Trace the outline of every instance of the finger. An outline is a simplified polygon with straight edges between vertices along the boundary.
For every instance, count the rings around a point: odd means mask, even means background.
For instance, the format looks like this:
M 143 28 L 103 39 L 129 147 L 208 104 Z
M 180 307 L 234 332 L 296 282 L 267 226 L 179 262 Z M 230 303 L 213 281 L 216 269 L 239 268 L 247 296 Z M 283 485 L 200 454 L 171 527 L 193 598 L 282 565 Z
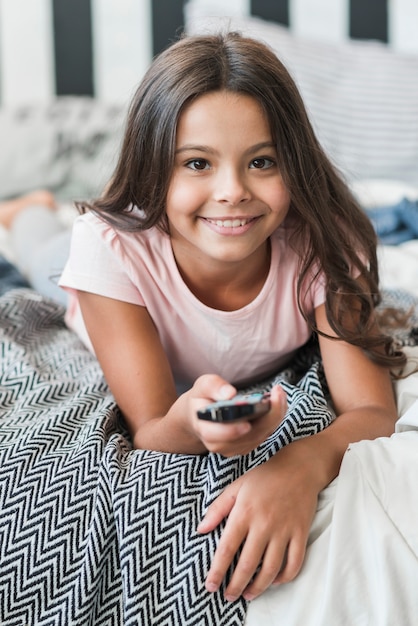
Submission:
M 288 547 L 282 543 L 271 543 L 266 549 L 261 566 L 256 575 L 244 591 L 243 595 L 246 600 L 251 601 L 260 595 L 273 584 L 277 583 L 277 578 L 286 563 Z
M 235 505 L 237 492 L 236 483 L 232 483 L 229 487 L 224 490 L 208 508 L 206 514 L 197 527 L 197 532 L 204 534 L 211 531 L 221 523 L 223 519 L 229 515 Z
M 237 392 L 235 388 L 221 377 L 215 374 L 201 375 L 195 382 L 193 386 L 193 393 L 194 397 L 211 398 L 215 400 L 226 400 L 232 398 Z
M 208 592 L 212 592 L 218 590 L 223 582 L 230 567 L 240 547 L 240 542 L 235 539 L 230 542 L 220 542 L 215 554 L 212 564 L 207 576 L 205 586 Z M 235 594 L 232 589 L 230 596 L 226 594 L 226 599 L 230 601 L 235 601 L 239 595 L 239 593 Z
M 251 430 L 251 424 L 247 421 L 243 421 L 229 424 L 225 423 L 205 422 L 202 420 L 199 431 L 207 444 L 211 446 L 211 451 L 216 452 L 216 448 L 217 444 L 225 445 L 229 442 L 232 444 L 236 444 L 236 440 L 248 434 Z
M 302 567 L 304 561 L 306 550 L 306 542 L 293 539 L 288 546 L 287 553 L 282 566 L 278 574 L 274 579 L 273 584 L 277 585 L 289 582 L 295 579 Z
M 255 575 L 262 562 L 266 548 L 266 540 L 257 533 L 251 533 L 247 537 L 243 546 L 236 566 L 225 592 L 225 598 L 230 602 L 234 601 L 240 597 L 248 587 Z M 272 572 L 270 583 L 271 583 L 278 571 L 277 566 L 273 574 Z
M 276 385 L 272 387 L 270 394 L 270 399 L 273 404 L 277 403 L 279 407 L 283 418 L 286 412 L 288 404 L 287 401 L 287 396 L 285 391 L 281 385 Z
M 247 440 L 252 444 L 252 449 L 264 441 L 273 433 L 282 422 L 285 416 L 287 409 L 287 397 L 284 390 L 281 386 L 277 385 L 272 388 L 270 395 L 271 407 L 269 412 L 263 416 L 258 418 L 251 422 L 252 430 L 248 435 L 242 442 L 244 446 Z
M 247 534 L 248 530 L 246 522 L 238 522 L 231 524 L 228 520 L 214 555 L 210 569 L 207 576 L 205 585 L 207 590 L 212 592 L 219 589 L 235 557 Z

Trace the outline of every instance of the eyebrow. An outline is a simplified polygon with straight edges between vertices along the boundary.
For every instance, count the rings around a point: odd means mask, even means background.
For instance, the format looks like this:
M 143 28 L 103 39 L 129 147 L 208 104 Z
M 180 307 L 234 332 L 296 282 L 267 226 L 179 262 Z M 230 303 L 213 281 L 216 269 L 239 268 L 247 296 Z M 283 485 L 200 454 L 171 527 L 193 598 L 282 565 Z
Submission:
M 208 146 L 202 145 L 196 145 L 186 144 L 186 145 L 180 147 L 180 148 L 176 149 L 176 154 L 189 151 L 207 152 L 211 153 L 215 152 L 213 149 Z
M 194 151 L 207 153 L 212 154 L 218 152 L 209 146 L 203 145 L 186 144 L 186 145 L 180 147 L 175 151 L 177 155 L 178 154 L 189 151 L 193 152 Z M 254 145 L 245 150 L 244 154 L 251 154 L 265 148 L 275 148 L 275 144 L 271 141 L 265 141 Z

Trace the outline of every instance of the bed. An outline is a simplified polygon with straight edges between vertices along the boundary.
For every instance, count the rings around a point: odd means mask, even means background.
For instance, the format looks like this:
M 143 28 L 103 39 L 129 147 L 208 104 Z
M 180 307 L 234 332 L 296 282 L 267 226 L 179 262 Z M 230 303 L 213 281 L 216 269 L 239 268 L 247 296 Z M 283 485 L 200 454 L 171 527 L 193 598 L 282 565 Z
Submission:
M 276 374 L 288 393 L 290 408 L 284 424 L 261 446 L 248 456 L 230 459 L 211 454 L 202 457 L 133 450 L 120 414 L 95 359 L 65 326 L 62 307 L 34 292 L 14 267 L 6 231 L 0 233 L 0 622 L 7 626 L 166 625 L 320 626 L 338 624 L 354 626 L 409 626 L 417 620 L 418 604 L 415 583 L 418 567 L 418 501 L 415 479 L 418 469 L 418 378 L 412 371 L 418 354 L 418 242 L 412 231 L 418 191 L 418 56 L 397 52 L 378 42 L 323 42 L 296 35 L 286 26 L 276 23 L 270 12 L 268 21 L 242 13 L 228 18 L 228 25 L 266 40 L 284 58 L 300 87 L 321 140 L 366 209 L 388 217 L 378 250 L 385 303 L 413 310 L 409 326 L 397 336 L 411 357 L 411 374 L 396 383 L 399 420 L 393 437 L 351 444 L 344 458 L 340 474 L 321 494 L 303 569 L 294 583 L 270 590 L 253 602 L 225 603 L 221 593 L 206 594 L 203 581 L 222 529 L 203 537 L 194 530 L 208 505 L 230 481 L 277 452 L 295 437 L 307 436 L 327 426 L 333 417 L 328 410 L 320 363 L 314 343 L 305 347 L 289 368 Z M 52 188 L 63 202 L 62 219 L 72 220 L 71 200 L 95 194 L 111 169 L 126 107 L 102 102 L 85 95 L 65 95 L 44 107 L 0 110 L 0 133 L 8 138 L 11 154 L 0 153 L 0 184 L 4 198 L 40 185 Z M 184 26 L 190 33 L 219 27 L 219 21 L 209 16 L 204 2 L 190 2 L 184 14 Z M 403 233 L 396 245 L 384 242 Z M 71 137 L 73 150 L 63 141 Z M 42 150 L 31 150 L 42 140 Z

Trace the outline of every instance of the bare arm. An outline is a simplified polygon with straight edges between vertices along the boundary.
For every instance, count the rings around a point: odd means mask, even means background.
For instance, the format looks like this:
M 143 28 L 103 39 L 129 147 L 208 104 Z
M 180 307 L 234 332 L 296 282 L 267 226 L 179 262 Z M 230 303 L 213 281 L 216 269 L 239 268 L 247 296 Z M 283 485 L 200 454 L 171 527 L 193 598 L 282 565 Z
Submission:
M 212 401 L 231 398 L 236 390 L 219 376 L 209 374 L 198 379 L 190 390 L 178 397 L 176 391 L 171 368 L 153 322 L 146 308 L 85 292 L 78 292 L 79 302 L 88 333 L 108 384 L 124 416 L 135 447 L 172 452 L 197 454 L 212 450 L 226 455 L 243 454 L 253 449 L 269 435 L 281 420 L 286 410 L 284 393 L 276 389 L 272 399 L 273 409 L 264 417 L 251 424 L 244 422 L 228 425 L 206 423 L 196 418 L 196 410 Z
M 320 346 L 327 380 L 338 417 L 330 426 L 318 434 L 295 441 L 281 450 L 266 463 L 248 472 L 229 486 L 210 507 L 199 528 L 199 532 L 208 532 L 214 528 L 227 516 L 227 523 L 207 577 L 207 589 L 213 591 L 219 587 L 237 551 L 241 548 L 242 553 L 226 590 L 226 597 L 232 601 L 242 594 L 249 600 L 259 595 L 273 583 L 286 583 L 296 577 L 303 563 L 309 531 L 316 509 L 318 493 L 338 474 L 343 456 L 349 444 L 356 441 L 391 435 L 397 416 L 393 390 L 388 372 L 370 361 L 360 349 L 343 342 L 320 337 Z M 327 321 L 323 305 L 316 311 L 318 327 L 326 333 L 333 334 Z
M 327 381 L 338 419 L 329 427 L 313 438 L 309 443 L 313 452 L 320 455 L 324 472 L 322 486 L 327 485 L 338 473 L 342 458 L 349 444 L 364 439 L 373 439 L 380 436 L 388 436 L 393 433 L 397 415 L 397 411 L 393 387 L 389 372 L 385 369 L 375 364 L 358 348 L 344 342 L 325 338 L 320 336 L 319 340 L 322 359 Z M 319 328 L 329 334 L 333 334 L 326 318 L 325 307 L 321 305 L 316 312 L 316 319 Z

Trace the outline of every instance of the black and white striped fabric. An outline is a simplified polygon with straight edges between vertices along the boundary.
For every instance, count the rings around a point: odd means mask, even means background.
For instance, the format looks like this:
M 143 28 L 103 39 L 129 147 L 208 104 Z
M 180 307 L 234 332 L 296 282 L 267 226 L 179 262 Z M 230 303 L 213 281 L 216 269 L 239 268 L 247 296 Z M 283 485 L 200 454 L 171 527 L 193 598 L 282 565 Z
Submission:
M 21 0 L 0 0 L 0 104 L 9 105 L 46 102 L 56 95 L 86 95 L 112 102 L 126 102 L 146 69 L 153 55 L 165 47 L 185 28 L 185 9 L 192 7 L 212 15 L 257 16 L 286 25 L 297 35 L 324 41 L 342 42 L 349 38 L 372 39 L 389 42 L 393 49 L 417 53 L 416 25 L 418 21 L 418 3 L 414 0 L 287 0 L 122 0 Z
M 288 394 L 290 408 L 286 419 L 273 436 L 249 456 L 226 459 L 218 455 L 196 456 L 168 454 L 132 449 L 115 404 L 104 381 L 96 359 L 84 348 L 75 335 L 65 328 L 62 309 L 29 289 L 19 288 L 0 296 L 0 625 L 5 626 L 84 626 L 89 623 L 98 626 L 193 626 L 197 625 L 238 626 L 245 622 L 246 603 L 242 600 L 232 604 L 223 601 L 222 593 L 208 594 L 204 589 L 204 579 L 222 529 L 201 537 L 195 529 L 210 502 L 235 478 L 263 462 L 294 438 L 310 435 L 329 425 L 331 419 L 322 390 L 319 364 L 307 353 L 279 378 Z M 308 372 L 297 383 L 296 379 L 310 362 Z

